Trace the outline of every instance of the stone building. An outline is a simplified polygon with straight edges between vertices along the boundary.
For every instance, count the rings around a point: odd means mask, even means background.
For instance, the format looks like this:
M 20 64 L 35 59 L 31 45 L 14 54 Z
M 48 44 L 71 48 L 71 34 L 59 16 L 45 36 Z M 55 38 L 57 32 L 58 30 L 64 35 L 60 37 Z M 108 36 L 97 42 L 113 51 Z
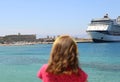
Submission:
M 0 43 L 4 43 L 4 41 L 3 37 L 0 37 Z
M 23 35 L 19 34 L 17 35 L 7 35 L 3 37 L 4 42 L 9 42 L 7 43 L 16 42 L 23 41 L 27 42 L 31 42 L 36 41 L 36 35 L 32 34 L 34 35 Z

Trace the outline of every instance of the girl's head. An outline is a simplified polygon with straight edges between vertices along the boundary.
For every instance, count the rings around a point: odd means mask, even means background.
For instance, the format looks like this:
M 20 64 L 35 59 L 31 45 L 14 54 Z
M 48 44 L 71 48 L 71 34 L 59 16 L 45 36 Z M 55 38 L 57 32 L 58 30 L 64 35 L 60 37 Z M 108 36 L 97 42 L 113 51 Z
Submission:
M 59 36 L 55 41 L 52 48 L 49 61 L 48 63 L 48 67 L 46 71 L 54 74 L 66 74 L 77 73 L 78 71 L 78 59 L 77 57 L 78 53 L 77 46 L 76 42 L 69 36 L 65 35 L 63 36 Z

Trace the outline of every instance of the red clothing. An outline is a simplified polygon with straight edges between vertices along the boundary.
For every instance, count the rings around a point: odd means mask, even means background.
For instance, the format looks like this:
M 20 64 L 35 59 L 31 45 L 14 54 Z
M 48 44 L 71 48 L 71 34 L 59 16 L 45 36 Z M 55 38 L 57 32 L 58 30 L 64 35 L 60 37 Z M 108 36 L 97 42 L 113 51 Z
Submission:
M 79 71 L 81 75 L 80 76 L 74 75 L 76 74 L 66 75 L 64 74 L 60 75 L 56 75 L 49 73 L 46 72 L 46 69 L 48 65 L 46 64 L 41 67 L 41 68 L 38 72 L 37 77 L 41 79 L 42 79 L 43 82 L 85 82 L 86 81 L 88 76 L 85 72 L 80 69 L 79 70 Z

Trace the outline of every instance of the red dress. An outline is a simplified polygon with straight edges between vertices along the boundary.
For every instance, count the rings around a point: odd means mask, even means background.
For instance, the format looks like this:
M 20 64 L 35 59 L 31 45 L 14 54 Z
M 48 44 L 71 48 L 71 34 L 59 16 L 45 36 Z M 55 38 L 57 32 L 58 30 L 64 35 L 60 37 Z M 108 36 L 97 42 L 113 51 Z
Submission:
M 37 77 L 41 79 L 42 79 L 43 82 L 85 82 L 86 81 L 88 76 L 83 70 L 79 69 L 80 75 L 80 76 L 75 75 L 74 73 L 70 75 L 63 74 L 61 75 L 56 75 L 49 73 L 46 72 L 46 69 L 48 65 L 46 64 L 44 64 L 38 72 Z

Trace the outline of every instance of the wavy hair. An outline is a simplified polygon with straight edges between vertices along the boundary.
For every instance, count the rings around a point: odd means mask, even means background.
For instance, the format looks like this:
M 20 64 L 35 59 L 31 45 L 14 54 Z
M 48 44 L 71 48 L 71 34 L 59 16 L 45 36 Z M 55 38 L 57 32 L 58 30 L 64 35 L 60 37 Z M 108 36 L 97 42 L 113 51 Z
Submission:
M 77 54 L 78 56 L 78 50 L 76 42 L 69 36 L 67 35 L 63 35 L 65 36 L 59 36 L 55 41 L 53 44 L 50 56 L 48 63 L 48 68 L 47 66 L 46 72 L 52 73 L 55 74 L 69 74 L 73 73 L 77 74 L 78 72 L 79 63 L 78 65 L 78 59 Z

